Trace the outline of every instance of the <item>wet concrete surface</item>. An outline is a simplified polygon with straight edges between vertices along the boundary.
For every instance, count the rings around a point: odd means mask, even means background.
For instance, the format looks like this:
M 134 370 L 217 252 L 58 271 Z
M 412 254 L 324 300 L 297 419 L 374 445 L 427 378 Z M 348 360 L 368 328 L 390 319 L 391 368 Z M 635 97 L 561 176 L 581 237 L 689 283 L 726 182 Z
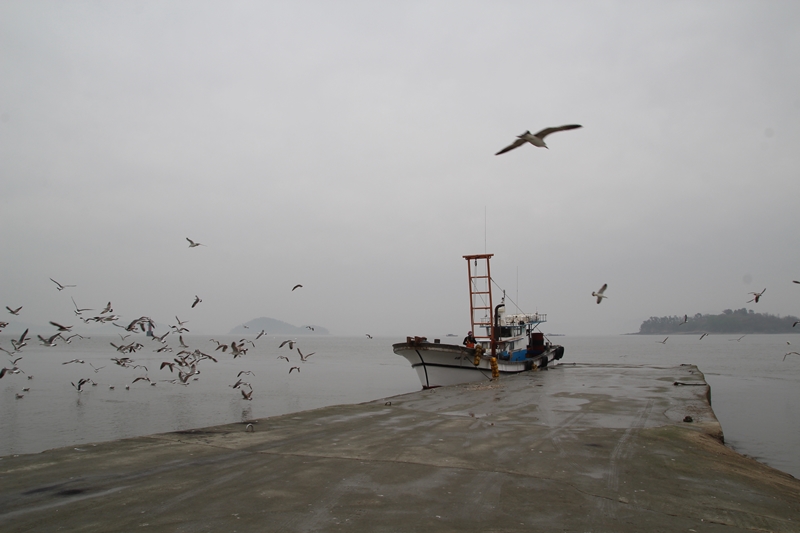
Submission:
M 700 371 L 694 366 L 559 365 L 546 371 L 525 373 L 495 382 L 474 383 L 418 392 L 363 404 L 338 406 L 254 421 L 250 432 L 244 423 L 69 448 L 0 459 L 0 530 L 5 532 L 54 531 L 397 531 L 763 531 L 800 532 L 800 480 L 731 451 L 722 444 L 722 432 L 709 403 L 709 390 Z

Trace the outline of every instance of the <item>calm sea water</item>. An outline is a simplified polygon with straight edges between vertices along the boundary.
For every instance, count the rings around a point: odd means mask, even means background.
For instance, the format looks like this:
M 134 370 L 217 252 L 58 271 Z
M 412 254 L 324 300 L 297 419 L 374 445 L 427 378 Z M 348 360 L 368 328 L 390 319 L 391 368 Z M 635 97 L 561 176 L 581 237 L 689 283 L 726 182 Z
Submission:
M 14 356 L 24 374 L 6 375 L 0 382 L 0 455 L 34 453 L 53 448 L 208 426 L 301 411 L 330 405 L 357 403 L 420 390 L 420 382 L 406 360 L 392 353 L 391 344 L 403 340 L 394 338 L 298 337 L 298 347 L 305 353 L 316 353 L 302 364 L 296 351 L 278 347 L 283 338 L 264 336 L 241 358 L 213 351 L 216 346 L 207 336 L 183 336 L 189 346 L 217 356 L 220 362 L 203 361 L 199 366 L 201 374 L 186 387 L 162 381 L 177 377 L 159 366 L 180 350 L 169 336 L 175 353 L 154 353 L 160 343 L 138 335 L 144 348 L 128 357 L 148 369 L 119 367 L 109 359 L 120 356 L 109 343 L 121 341 L 118 336 L 96 336 L 51 348 L 32 343 Z M 800 337 L 792 335 L 749 335 L 737 342 L 723 335 L 698 340 L 698 336 L 671 336 L 665 345 L 657 342 L 664 337 L 639 336 L 555 337 L 551 340 L 566 346 L 565 362 L 664 365 L 695 364 L 703 371 L 711 387 L 713 408 L 723 428 L 727 444 L 738 451 L 800 478 L 800 357 L 791 355 L 783 362 L 784 353 L 800 348 Z M 244 400 L 239 390 L 231 389 L 241 371 L 251 371 L 256 375 L 241 375 L 253 388 L 252 401 Z M 78 393 L 72 384 L 89 377 L 98 384 Z M 143 380 L 124 388 L 136 378 L 147 374 L 156 387 Z M 10 348 L 9 335 L 0 335 L 0 345 Z M 234 336 L 219 336 L 215 339 L 230 344 Z M 86 363 L 61 364 L 77 357 Z M 289 356 L 291 363 L 278 358 L 279 354 Z M 289 375 L 290 366 L 301 367 Z

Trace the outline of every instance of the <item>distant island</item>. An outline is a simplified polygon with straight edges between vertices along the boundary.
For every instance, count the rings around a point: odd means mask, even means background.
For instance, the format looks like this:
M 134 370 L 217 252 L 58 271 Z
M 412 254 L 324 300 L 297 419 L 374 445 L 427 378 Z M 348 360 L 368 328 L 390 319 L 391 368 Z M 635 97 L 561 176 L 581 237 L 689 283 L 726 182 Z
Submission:
M 698 313 L 691 317 L 677 316 L 651 317 L 642 323 L 638 334 L 646 335 L 655 334 L 700 334 L 704 333 L 749 334 L 800 333 L 800 324 L 793 328 L 793 324 L 800 321 L 797 317 L 791 315 L 783 317 L 766 313 L 756 313 L 752 310 L 743 308 L 736 310 L 726 309 L 720 315 L 704 314 Z
M 257 334 L 263 329 L 266 334 L 287 335 L 330 335 L 330 332 L 324 327 L 311 324 L 307 326 L 295 326 L 282 321 L 266 317 L 261 317 L 249 321 L 242 325 L 233 328 L 229 333 L 233 335 L 241 335 L 253 333 Z

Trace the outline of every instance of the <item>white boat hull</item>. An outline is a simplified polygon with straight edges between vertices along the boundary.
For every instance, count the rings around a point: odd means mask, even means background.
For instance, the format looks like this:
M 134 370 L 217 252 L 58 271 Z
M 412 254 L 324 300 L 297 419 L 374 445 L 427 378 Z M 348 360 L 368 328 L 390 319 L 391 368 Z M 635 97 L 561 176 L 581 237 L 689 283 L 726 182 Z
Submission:
M 482 357 L 477 366 L 473 364 L 474 360 L 475 350 L 455 345 L 415 341 L 411 338 L 406 342 L 393 345 L 393 351 L 407 359 L 416 371 L 424 389 L 478 381 L 487 381 L 492 379 L 491 362 L 487 356 Z M 497 364 L 501 376 L 519 373 L 546 366 L 563 355 L 563 349 L 559 352 L 559 347 L 553 346 L 541 354 L 527 360 L 514 362 L 498 359 Z

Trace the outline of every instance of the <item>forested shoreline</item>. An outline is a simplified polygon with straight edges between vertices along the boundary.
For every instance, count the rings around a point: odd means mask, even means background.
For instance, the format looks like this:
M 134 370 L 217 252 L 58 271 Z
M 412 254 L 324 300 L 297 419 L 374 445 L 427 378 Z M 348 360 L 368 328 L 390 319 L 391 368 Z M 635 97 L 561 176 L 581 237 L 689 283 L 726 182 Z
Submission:
M 800 323 L 793 327 L 800 319 L 790 315 L 783 317 L 766 313 L 756 313 L 752 310 L 743 308 L 736 310 L 726 309 L 719 315 L 697 313 L 695 315 L 652 317 L 642 323 L 638 334 L 659 334 L 736 333 L 745 334 L 800 333 Z

